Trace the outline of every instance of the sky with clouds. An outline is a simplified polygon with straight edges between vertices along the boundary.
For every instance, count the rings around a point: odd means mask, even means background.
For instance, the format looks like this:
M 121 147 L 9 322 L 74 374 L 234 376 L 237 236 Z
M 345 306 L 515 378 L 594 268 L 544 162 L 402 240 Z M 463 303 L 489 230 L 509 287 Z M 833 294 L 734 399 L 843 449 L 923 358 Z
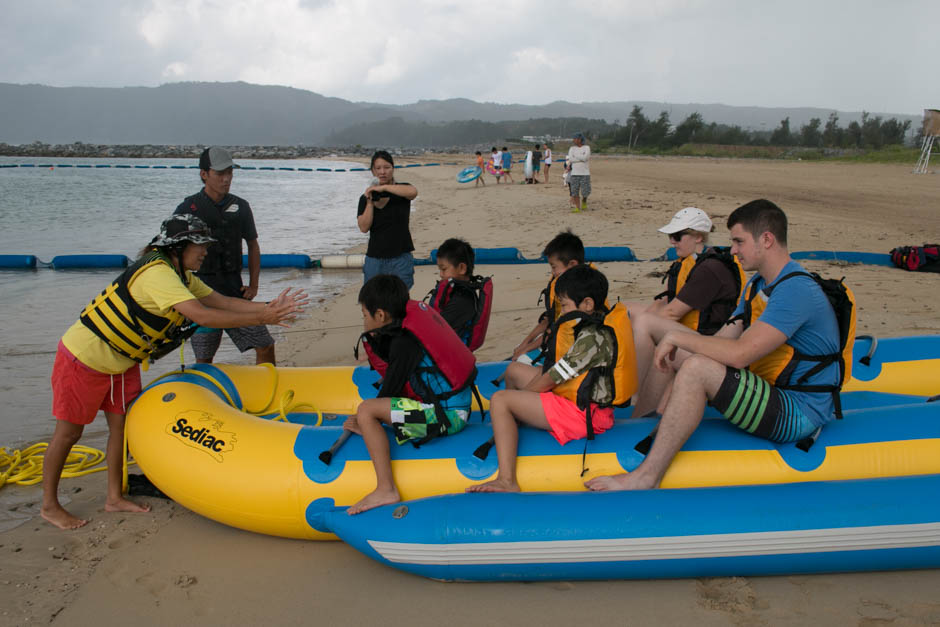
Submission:
M 0 82 L 76 86 L 150 86 L 179 81 L 237 81 L 290 86 L 350 100 L 402 104 L 424 99 L 466 98 L 499 103 L 544 104 L 558 99 L 579 102 L 638 100 L 768 106 L 814 106 L 844 110 L 919 114 L 923 108 L 940 108 L 939 0 L 792 0 L 784 3 L 759 0 L 502 0 L 495 2 L 440 0 L 379 1 L 355 0 L 47 0 L 37 4 L 2 0 L 0 27 Z

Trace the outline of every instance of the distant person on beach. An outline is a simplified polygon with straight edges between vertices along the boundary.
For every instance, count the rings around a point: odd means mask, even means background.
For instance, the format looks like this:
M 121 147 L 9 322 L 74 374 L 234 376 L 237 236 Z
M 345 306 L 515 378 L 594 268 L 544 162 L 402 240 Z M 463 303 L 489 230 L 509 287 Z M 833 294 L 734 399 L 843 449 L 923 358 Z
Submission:
M 578 265 L 558 276 L 555 293 L 561 307 L 561 317 L 555 322 L 546 359 L 541 367 L 514 361 L 507 367 L 506 389 L 495 391 L 490 400 L 490 413 L 498 459 L 498 476 L 493 480 L 467 488 L 466 492 L 500 492 L 521 490 L 515 476 L 520 424 L 548 431 L 562 445 L 572 440 L 590 438 L 611 428 L 614 422 L 613 405 L 628 402 L 636 387 L 635 363 L 629 316 L 622 304 L 607 310 L 608 281 L 603 273 L 587 265 Z
M 532 153 L 532 183 L 538 183 L 538 176 L 541 170 L 542 153 L 540 149 L 540 144 L 536 144 Z
M 658 230 L 668 236 L 678 258 L 670 267 L 664 278 L 667 288 L 650 303 L 627 303 L 633 323 L 640 388 L 651 365 L 655 346 L 668 331 L 691 330 L 706 335 L 714 335 L 727 322 L 737 305 L 747 278 L 740 264 L 727 248 L 708 245 L 709 234 L 714 230 L 713 222 L 703 210 L 693 207 L 686 207 L 675 214 L 669 223 Z
M 412 253 L 414 246 L 410 230 L 411 201 L 418 196 L 417 188 L 408 183 L 395 182 L 393 158 L 386 150 L 379 150 L 372 155 L 370 167 L 374 177 L 372 182 L 359 199 L 357 220 L 361 233 L 369 232 L 369 237 L 363 272 L 364 283 L 379 274 L 392 274 L 399 277 L 410 290 L 414 283 L 414 261 Z
M 485 174 L 485 162 L 483 157 L 481 151 L 476 151 L 476 166 L 481 169 L 481 174 L 476 178 L 475 183 L 475 187 L 480 186 L 480 185 L 485 186 L 485 179 L 483 175 Z
M 499 184 L 502 176 L 502 154 L 495 146 L 491 150 L 490 162 L 492 169 L 492 174 L 495 176 L 497 184 Z
M 247 201 L 229 193 L 235 166 L 230 152 L 220 147 L 210 147 L 203 151 L 199 159 L 200 176 L 205 186 L 200 192 L 185 199 L 175 210 L 175 215 L 190 214 L 200 218 L 208 225 L 216 242 L 211 246 L 197 276 L 215 291 L 226 296 L 252 301 L 257 295 L 259 287 L 261 253 L 252 211 Z M 274 339 L 264 325 L 255 325 L 241 328 L 227 328 L 226 332 L 240 352 L 255 349 L 257 363 L 276 364 Z M 190 341 L 198 363 L 211 363 L 221 343 L 222 329 L 205 327 L 198 330 Z M 242 241 L 247 247 L 249 283 L 246 287 L 242 279 Z
M 504 146 L 501 153 L 502 169 L 503 176 L 507 177 L 509 183 L 514 183 L 511 173 L 513 155 L 506 146 Z
M 648 489 L 658 487 L 676 454 L 699 425 L 707 403 L 713 406 L 737 427 L 774 442 L 795 442 L 812 435 L 817 429 L 834 418 L 841 375 L 840 328 L 831 302 L 816 281 L 789 255 L 787 244 L 787 218 L 782 210 L 769 200 L 759 199 L 737 208 L 727 219 L 733 250 L 745 270 L 756 271 L 733 315 L 735 319 L 711 337 L 685 329 L 669 330 L 656 346 L 652 370 L 648 376 L 634 412 L 638 415 L 653 410 L 668 385 L 673 385 L 650 450 L 641 464 L 629 474 L 594 477 L 584 484 L 592 490 Z
M 548 144 L 545 144 L 544 149 L 544 153 L 543 157 L 544 161 L 544 183 L 548 183 L 549 172 L 552 162 L 552 153 L 551 149 Z
M 471 350 L 477 350 L 484 342 L 492 306 L 493 288 L 491 278 L 474 275 L 475 254 L 471 245 L 465 240 L 458 238 L 449 238 L 438 247 L 436 257 L 440 279 L 425 299 L 438 312 Z
M 151 508 L 126 499 L 122 493 L 125 415 L 128 407 L 141 391 L 140 363 L 146 365 L 176 348 L 192 333 L 192 323 L 220 328 L 267 324 L 284 324 L 306 305 L 305 292 L 285 290 L 268 304 L 220 295 L 194 275 L 205 259 L 208 247 L 214 242 L 207 225 L 190 213 L 169 217 L 138 259 L 82 310 L 79 320 L 68 329 L 59 342 L 51 378 L 56 427 L 43 461 L 43 484 L 42 517 L 61 529 L 75 529 L 88 522 L 67 512 L 58 501 L 57 491 L 62 470 L 72 446 L 78 442 L 85 426 L 94 420 L 99 410 L 104 411 L 109 430 L 106 457 L 108 474 L 106 512 L 147 512 Z
M 544 346 L 547 342 L 547 334 L 557 318 L 561 315 L 560 301 L 556 297 L 555 286 L 559 277 L 571 268 L 584 264 L 585 260 L 584 246 L 581 239 L 569 230 L 560 233 L 547 244 L 542 252 L 550 267 L 551 277 L 547 286 L 540 295 L 539 302 L 544 304 L 545 309 L 540 316 L 536 325 L 518 346 L 514 348 L 511 356 L 511 360 L 517 360 L 530 351 Z
M 586 139 L 582 133 L 576 133 L 573 137 L 573 143 L 568 152 L 566 164 L 566 169 L 569 174 L 568 183 L 572 213 L 577 213 L 587 208 L 587 199 L 591 192 L 591 181 L 589 163 L 591 154 L 590 147 L 584 143 Z
M 383 426 L 389 424 L 399 445 L 409 442 L 424 444 L 435 438 L 460 432 L 466 425 L 471 405 L 471 384 L 475 371 L 475 360 L 472 353 L 443 319 L 426 304 L 409 300 L 407 288 L 397 276 L 377 275 L 363 285 L 358 298 L 363 319 L 364 332 L 361 337 L 371 365 L 382 375 L 382 384 L 376 398 L 364 400 L 358 407 L 355 415 L 347 419 L 344 428 L 362 436 L 376 472 L 376 489 L 347 509 L 350 515 L 401 500 L 392 474 L 389 439 Z M 441 364 L 446 364 L 453 381 L 442 373 Z

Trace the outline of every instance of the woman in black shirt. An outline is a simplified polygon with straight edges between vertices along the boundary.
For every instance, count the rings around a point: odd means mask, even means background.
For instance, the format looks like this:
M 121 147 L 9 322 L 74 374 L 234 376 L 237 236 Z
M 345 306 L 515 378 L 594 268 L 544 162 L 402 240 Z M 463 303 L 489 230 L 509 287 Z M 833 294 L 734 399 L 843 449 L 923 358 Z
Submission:
M 364 282 L 379 274 L 390 274 L 400 277 L 410 290 L 414 283 L 413 254 L 414 247 L 409 228 L 411 202 L 417 195 L 416 187 L 407 183 L 396 183 L 394 179 L 394 162 L 388 151 L 381 150 L 372 155 L 371 170 L 374 176 L 373 182 L 359 199 L 358 212 L 358 225 L 362 233 L 369 232 L 369 239 L 363 271 Z

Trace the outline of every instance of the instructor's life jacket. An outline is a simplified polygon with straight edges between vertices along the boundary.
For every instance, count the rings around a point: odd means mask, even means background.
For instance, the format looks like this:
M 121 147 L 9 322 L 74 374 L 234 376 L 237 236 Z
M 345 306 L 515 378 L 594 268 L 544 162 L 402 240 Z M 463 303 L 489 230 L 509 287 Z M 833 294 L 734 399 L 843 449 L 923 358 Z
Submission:
M 474 355 L 442 317 L 425 302 L 409 300 L 406 307 L 406 315 L 400 323 L 365 332 L 359 337 L 367 353 L 369 364 L 384 377 L 388 367 L 388 360 L 378 353 L 374 345 L 379 334 L 390 335 L 406 333 L 418 341 L 430 363 L 419 367 L 411 375 L 400 395 L 422 402 L 434 404 L 442 432 L 428 433 L 427 437 L 414 444 L 419 445 L 447 431 L 450 425 L 441 402 L 472 386 L 477 372 Z
M 203 275 L 240 272 L 242 268 L 242 235 L 241 216 L 247 204 L 243 199 L 231 194 L 226 195 L 218 206 L 203 191 L 189 198 L 189 210 L 209 226 L 211 235 L 218 241 L 209 245 L 207 253 L 197 274 Z
M 455 329 L 458 335 L 467 345 L 471 351 L 475 351 L 483 345 L 488 327 L 492 307 L 493 293 L 493 284 L 490 277 L 474 276 L 468 281 L 460 281 L 453 279 L 438 282 L 436 286 L 428 294 L 429 305 L 440 314 L 456 291 L 465 290 L 472 294 L 475 306 L 475 315 L 466 325 L 463 329 Z
M 613 366 L 596 367 L 553 388 L 553 392 L 576 403 L 578 407 L 586 412 L 588 440 L 593 439 L 594 435 L 590 412 L 593 388 L 599 378 L 604 377 L 608 379 L 613 398 L 602 406 L 627 407 L 638 386 L 635 350 L 631 323 L 625 305 L 618 303 L 604 314 L 588 314 L 578 311 L 573 311 L 563 315 L 557 320 L 552 330 L 552 340 L 542 368 L 545 373 L 565 355 L 580 334 L 587 328 L 599 327 L 607 330 L 614 340 L 613 355 Z
M 856 301 L 853 291 L 843 284 L 844 279 L 823 279 L 819 274 L 802 271 L 796 271 L 785 275 L 761 290 L 755 290 L 753 283 L 748 286 L 744 298 L 744 311 L 735 319 L 742 319 L 745 330 L 760 317 L 771 297 L 773 290 L 783 282 L 797 276 L 809 276 L 819 285 L 833 309 L 839 329 L 839 352 L 829 354 L 811 355 L 798 352 L 792 345 L 785 343 L 766 356 L 751 364 L 748 369 L 778 388 L 805 392 L 832 393 L 836 417 L 842 419 L 840 391 L 845 381 L 851 374 L 852 354 L 856 329 Z M 807 383 L 808 379 L 834 363 L 839 365 L 838 383 L 833 385 L 813 385 Z M 797 379 L 793 380 L 795 367 L 801 361 L 817 362 L 814 366 Z
M 715 310 L 723 304 L 730 314 L 736 306 L 747 280 L 745 273 L 736 256 L 732 255 L 729 247 L 708 246 L 698 255 L 690 255 L 673 263 L 662 280 L 666 283 L 666 290 L 656 296 L 657 300 L 663 297 L 667 297 L 667 302 L 671 302 L 691 278 L 699 264 L 709 259 L 717 259 L 727 267 L 735 281 L 736 297 L 732 299 L 714 300 L 705 311 L 701 311 L 694 309 L 685 314 L 678 322 L 704 335 L 713 335 L 728 321 L 715 316 Z
M 80 317 L 82 323 L 110 346 L 117 353 L 144 365 L 167 354 L 193 334 L 198 327 L 173 308 L 164 316 L 153 314 L 138 304 L 131 296 L 130 287 L 142 272 L 161 263 L 173 268 L 169 259 L 159 251 L 150 251 L 132 264 L 82 310 Z

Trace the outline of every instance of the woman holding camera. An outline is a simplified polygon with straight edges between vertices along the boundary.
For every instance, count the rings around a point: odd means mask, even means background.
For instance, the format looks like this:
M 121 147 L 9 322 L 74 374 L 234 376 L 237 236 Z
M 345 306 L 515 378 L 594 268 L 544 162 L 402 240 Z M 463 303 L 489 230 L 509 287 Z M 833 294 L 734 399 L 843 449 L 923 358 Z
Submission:
M 397 183 L 394 179 L 394 165 L 392 157 L 387 151 L 379 150 L 371 158 L 371 170 L 374 176 L 372 183 L 359 199 L 357 222 L 361 232 L 370 234 L 363 270 L 364 283 L 377 274 L 390 274 L 400 277 L 410 290 L 414 282 L 413 255 L 414 247 L 409 227 L 411 203 L 418 193 L 413 185 L 406 183 Z

